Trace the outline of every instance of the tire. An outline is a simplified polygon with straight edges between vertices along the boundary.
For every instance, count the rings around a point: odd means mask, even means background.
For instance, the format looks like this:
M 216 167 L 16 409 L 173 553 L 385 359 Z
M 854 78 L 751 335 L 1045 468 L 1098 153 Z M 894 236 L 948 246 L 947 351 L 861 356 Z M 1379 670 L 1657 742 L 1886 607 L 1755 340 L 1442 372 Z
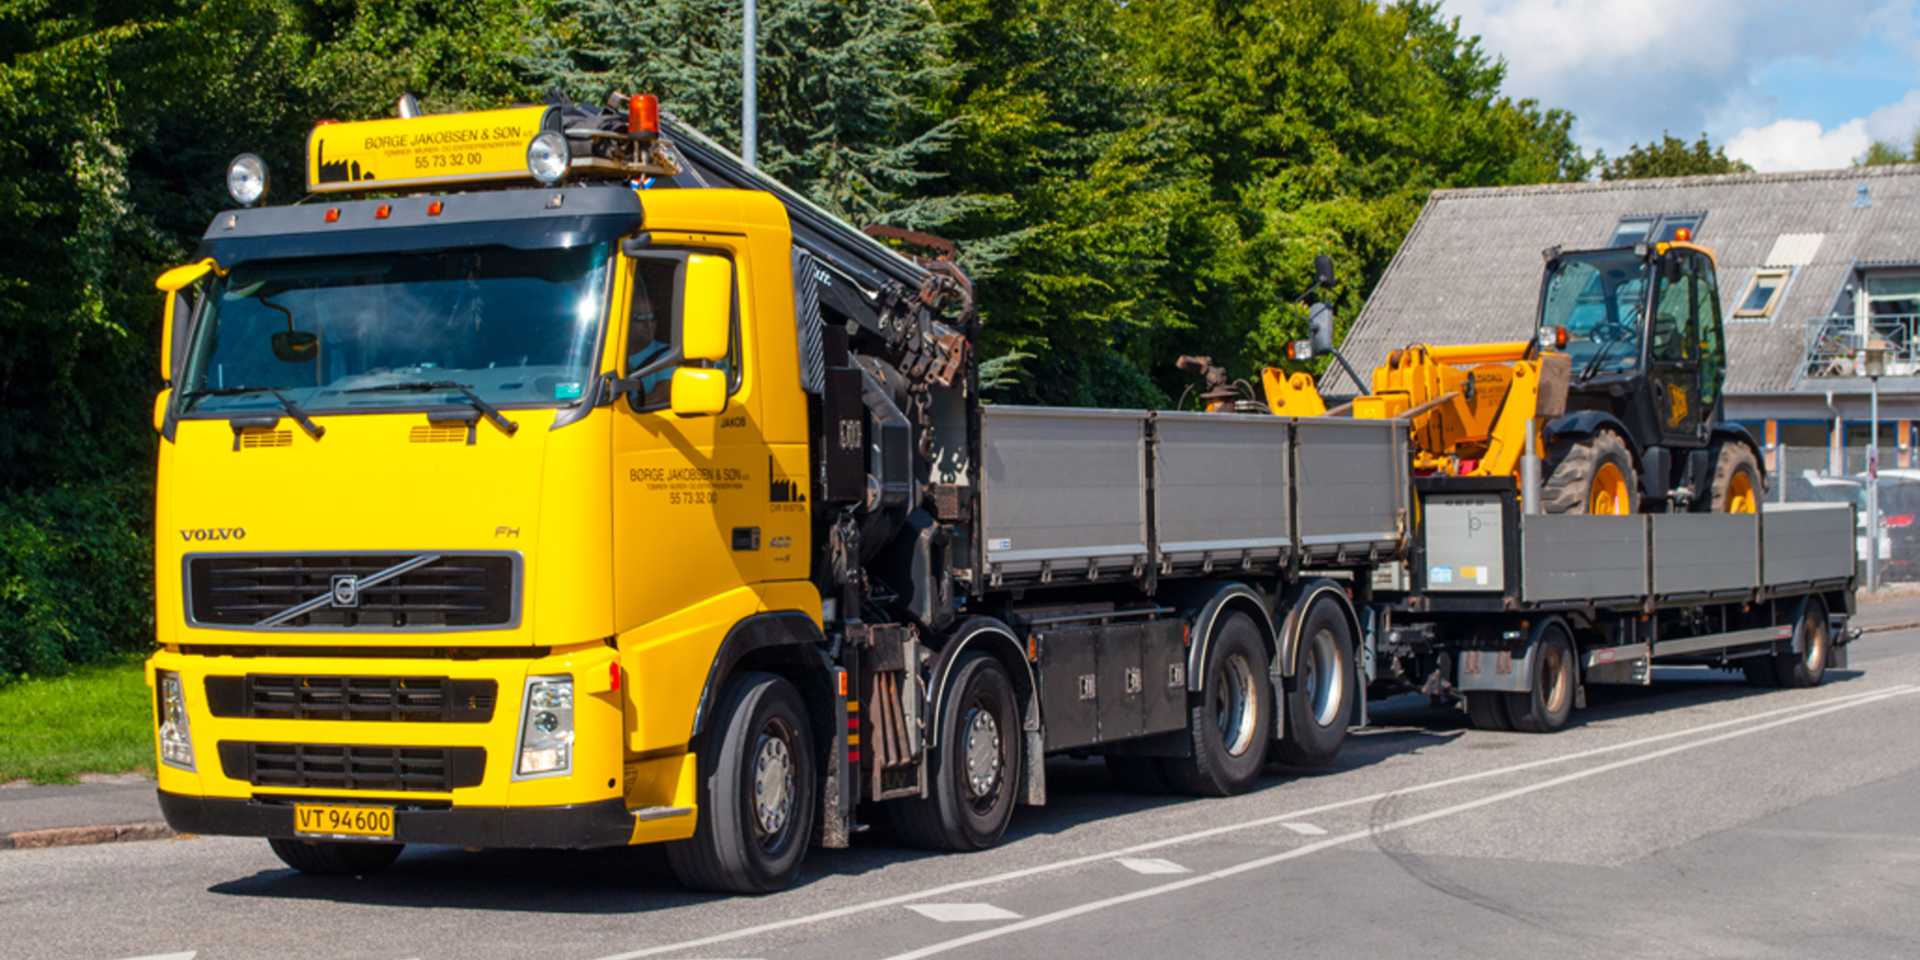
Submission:
M 1747 444 L 1737 441 L 1728 441 L 1719 445 L 1714 455 L 1715 464 L 1711 490 L 1711 510 L 1716 513 L 1757 513 L 1763 489 L 1759 464 L 1754 452 Z
M 1590 436 L 1554 441 L 1547 478 L 1541 488 L 1541 508 L 1548 513 L 1604 513 L 1631 514 L 1639 511 L 1639 480 L 1628 444 L 1619 434 L 1611 430 L 1600 430 Z M 1602 489 L 1615 491 L 1604 498 L 1613 508 L 1599 509 Z M 1617 493 L 1624 489 L 1624 503 Z M 1596 480 L 1602 481 L 1597 490 Z
M 1352 631 L 1344 613 L 1335 602 L 1323 601 L 1314 603 L 1302 628 L 1295 685 L 1286 701 L 1286 728 L 1278 746 L 1280 760 L 1288 765 L 1315 767 L 1333 762 L 1346 738 L 1354 699 L 1358 695 Z
M 1470 692 L 1465 694 L 1468 714 L 1473 727 L 1480 730 L 1498 732 L 1512 730 L 1512 724 L 1507 714 L 1505 694 L 1490 692 Z
M 1107 768 L 1116 785 L 1130 792 L 1151 795 L 1162 795 L 1171 792 L 1173 788 L 1166 775 L 1160 758 L 1139 756 L 1126 756 L 1109 754 L 1105 758 Z
M 812 838 L 818 793 L 814 742 L 805 705 L 797 689 L 783 677 L 763 672 L 749 672 L 729 681 L 699 745 L 698 812 L 694 837 L 666 845 L 669 865 L 684 887 L 714 892 L 760 894 L 782 889 L 793 883 Z
M 899 837 L 909 845 L 925 849 L 961 852 L 983 850 L 999 843 L 1011 818 L 1023 772 L 1024 734 L 1015 691 L 1004 667 L 989 655 L 976 651 L 964 654 L 955 666 L 940 708 L 938 745 L 929 759 L 928 797 L 889 802 L 887 809 Z
M 1506 694 L 1506 712 L 1514 730 L 1533 733 L 1552 733 L 1564 728 L 1570 719 L 1578 685 L 1578 671 L 1574 646 L 1563 628 L 1553 625 L 1545 631 L 1529 659 L 1529 668 L 1532 673 L 1532 688 L 1529 692 Z
M 1739 667 L 1747 683 L 1754 686 L 1769 687 L 1779 686 L 1779 681 L 1775 671 L 1775 661 L 1772 655 L 1746 658 L 1740 662 Z
M 1777 655 L 1773 658 L 1773 670 L 1779 686 L 1791 688 L 1805 688 L 1817 686 L 1823 681 L 1826 668 L 1831 657 L 1832 639 L 1824 604 L 1816 599 L 1810 598 L 1804 602 L 1800 621 L 1795 632 L 1795 646 L 1800 649 Z
M 367 875 L 383 871 L 400 856 L 405 845 L 396 843 L 364 843 L 345 841 L 310 841 L 295 839 L 274 838 L 269 840 L 270 847 L 282 862 L 301 873 L 330 876 Z
M 1202 796 L 1225 796 L 1244 792 L 1256 782 L 1265 761 L 1272 723 L 1273 695 L 1269 678 L 1270 660 L 1262 634 L 1250 617 L 1237 611 L 1223 618 L 1213 634 L 1204 668 L 1201 697 L 1190 702 L 1188 732 L 1192 751 L 1189 757 L 1167 759 L 1164 768 L 1172 784 L 1181 791 Z

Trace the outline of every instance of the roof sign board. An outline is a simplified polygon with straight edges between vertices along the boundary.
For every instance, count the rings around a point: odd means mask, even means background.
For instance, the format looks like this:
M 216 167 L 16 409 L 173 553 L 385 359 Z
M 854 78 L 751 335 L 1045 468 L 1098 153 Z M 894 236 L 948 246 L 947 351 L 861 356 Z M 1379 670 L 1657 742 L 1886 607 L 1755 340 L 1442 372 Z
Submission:
M 559 112 L 554 106 L 533 106 L 498 110 L 322 124 L 314 128 L 307 141 L 306 188 L 313 193 L 390 190 L 435 184 L 531 179 L 527 163 L 527 145 L 543 129 L 558 128 Z

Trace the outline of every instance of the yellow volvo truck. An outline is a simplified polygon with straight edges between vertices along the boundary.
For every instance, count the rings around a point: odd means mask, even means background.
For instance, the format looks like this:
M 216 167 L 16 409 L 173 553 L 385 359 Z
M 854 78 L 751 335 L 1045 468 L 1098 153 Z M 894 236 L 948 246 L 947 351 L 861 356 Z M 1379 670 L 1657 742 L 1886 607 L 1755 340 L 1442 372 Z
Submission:
M 666 842 L 673 870 L 692 887 L 759 893 L 789 884 L 811 845 L 844 846 L 870 817 L 889 816 L 910 844 L 961 851 L 997 843 L 1016 804 L 1044 802 L 1046 754 L 1099 753 L 1127 783 L 1213 795 L 1247 790 L 1272 751 L 1296 763 L 1326 763 L 1364 712 L 1357 657 L 1367 565 L 1402 555 L 1409 507 L 1405 426 L 1375 422 L 988 407 L 978 399 L 969 285 L 951 262 L 910 260 L 752 171 L 641 95 L 597 107 L 557 103 L 464 114 L 401 116 L 315 126 L 292 203 L 266 202 L 283 183 L 250 153 L 227 171 L 235 207 L 213 218 L 192 261 L 166 273 L 156 512 L 157 654 L 152 658 L 159 801 L 178 831 L 264 837 L 290 866 L 318 873 L 379 870 L 409 842 L 485 847 L 587 847 Z

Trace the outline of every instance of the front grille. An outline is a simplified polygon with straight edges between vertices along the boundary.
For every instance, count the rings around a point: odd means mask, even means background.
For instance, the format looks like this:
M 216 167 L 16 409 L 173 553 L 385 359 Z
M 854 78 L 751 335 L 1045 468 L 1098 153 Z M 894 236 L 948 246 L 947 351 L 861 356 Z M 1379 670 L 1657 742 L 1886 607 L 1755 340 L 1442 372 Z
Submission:
M 422 555 L 401 553 L 354 555 L 226 555 L 190 557 L 187 562 L 189 620 L 197 625 L 286 629 L 377 630 L 451 628 L 494 628 L 514 625 L 517 620 L 517 562 L 512 554 L 450 554 L 377 583 L 357 587 L 357 582 Z M 323 602 L 297 615 L 262 627 L 261 622 L 318 599 Z M 338 591 L 343 582 L 354 584 L 348 590 Z
M 251 675 L 243 676 L 211 676 L 205 680 L 210 712 L 217 717 L 272 719 L 479 723 L 491 720 L 497 699 L 497 683 L 491 680 L 436 677 L 376 677 Z
M 404 792 L 444 792 L 478 785 L 484 777 L 485 749 L 477 747 L 413 747 L 263 743 L 220 741 L 217 747 L 225 776 L 257 786 Z

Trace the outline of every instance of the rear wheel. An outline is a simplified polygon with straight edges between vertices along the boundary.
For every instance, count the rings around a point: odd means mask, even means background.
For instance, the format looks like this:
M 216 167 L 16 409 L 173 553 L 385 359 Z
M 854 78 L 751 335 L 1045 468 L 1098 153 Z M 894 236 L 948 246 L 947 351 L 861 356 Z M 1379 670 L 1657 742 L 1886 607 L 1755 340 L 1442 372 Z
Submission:
M 1225 616 L 1211 640 L 1203 675 L 1203 695 L 1190 705 L 1188 732 L 1191 743 L 1191 756 L 1166 760 L 1165 769 L 1170 781 L 1182 791 L 1198 795 L 1223 796 L 1244 792 L 1254 784 L 1265 761 L 1272 721 L 1272 688 L 1268 678 L 1270 659 L 1260 630 L 1247 614 L 1236 612 Z
M 1712 484 L 1712 511 L 1719 513 L 1740 513 L 1749 514 L 1757 512 L 1762 485 L 1758 460 L 1750 447 L 1743 442 L 1729 441 L 1720 445 L 1715 453 L 1715 466 Z
M 1324 600 L 1314 604 L 1303 627 L 1295 687 L 1287 699 L 1286 728 L 1278 749 L 1281 761 L 1297 766 L 1322 766 L 1334 761 L 1347 735 L 1353 698 L 1357 695 L 1357 676 L 1353 663 L 1353 640 L 1347 619 L 1336 603 Z
M 1541 489 L 1542 508 L 1549 513 L 1576 513 L 1626 515 L 1638 512 L 1639 480 L 1628 445 L 1617 432 L 1601 429 L 1590 436 L 1556 441 L 1547 478 Z
M 667 857 L 674 873 L 686 887 L 719 892 L 766 893 L 787 887 L 797 874 L 809 844 L 814 824 L 817 789 L 813 740 L 802 697 L 789 681 L 771 673 L 749 672 L 728 683 L 699 748 L 699 804 L 694 837 L 667 845 Z
M 1816 599 L 1809 598 L 1803 605 L 1802 616 L 1795 635 L 1795 650 L 1777 655 L 1773 662 L 1773 670 L 1780 686 L 1798 688 L 1818 686 L 1822 682 L 1831 651 L 1831 635 L 1824 605 Z
M 991 656 L 976 651 L 964 654 L 955 666 L 941 710 L 938 745 L 930 759 L 927 797 L 892 801 L 887 808 L 899 836 L 912 846 L 936 850 L 965 851 L 985 849 L 999 842 L 1011 818 L 1022 771 L 1023 732 L 1013 686 L 1004 667 Z
M 400 856 L 405 845 L 394 843 L 363 843 L 340 841 L 315 841 L 275 838 L 268 840 L 273 852 L 288 866 L 302 873 L 333 876 L 374 874 L 386 869 Z
M 1564 728 L 1570 718 L 1576 694 L 1577 672 L 1574 648 L 1565 631 L 1557 627 L 1548 627 L 1529 658 L 1532 686 L 1530 692 L 1506 694 L 1506 712 L 1515 730 L 1536 733 L 1550 733 Z

